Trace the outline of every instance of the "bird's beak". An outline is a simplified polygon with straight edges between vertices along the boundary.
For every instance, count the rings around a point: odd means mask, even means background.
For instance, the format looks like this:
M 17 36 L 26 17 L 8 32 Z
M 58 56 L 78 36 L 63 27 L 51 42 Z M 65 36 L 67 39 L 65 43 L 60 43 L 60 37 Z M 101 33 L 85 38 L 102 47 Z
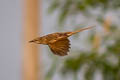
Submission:
M 28 42 L 30 43 L 35 42 L 33 41 L 35 40 L 31 40 L 31 41 Z

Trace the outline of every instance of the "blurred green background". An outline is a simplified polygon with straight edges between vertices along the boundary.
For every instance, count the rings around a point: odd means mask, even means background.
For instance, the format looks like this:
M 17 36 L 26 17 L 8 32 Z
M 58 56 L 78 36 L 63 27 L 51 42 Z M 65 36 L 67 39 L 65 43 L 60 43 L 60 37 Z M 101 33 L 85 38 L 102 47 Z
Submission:
M 71 30 L 75 30 L 80 28 L 82 27 L 86 27 L 89 25 L 96 25 L 96 28 L 92 30 L 85 32 L 87 33 L 83 32 L 79 33 L 72 37 L 71 41 L 72 47 L 68 57 L 63 58 L 60 62 L 61 59 L 54 57 L 53 60 L 53 64 L 46 75 L 46 80 L 53 80 L 53 78 L 56 74 L 57 73 L 61 76 L 61 80 L 120 80 L 120 36 L 119 38 L 120 31 L 119 24 L 120 26 L 119 20 L 120 22 L 120 0 L 50 0 L 52 1 L 48 1 L 51 3 L 48 9 L 48 13 L 52 14 L 58 11 L 57 20 L 55 24 L 58 30 L 65 31 L 66 29 L 66 25 L 69 26 L 67 29 Z M 78 39 L 81 38 L 83 39 Z

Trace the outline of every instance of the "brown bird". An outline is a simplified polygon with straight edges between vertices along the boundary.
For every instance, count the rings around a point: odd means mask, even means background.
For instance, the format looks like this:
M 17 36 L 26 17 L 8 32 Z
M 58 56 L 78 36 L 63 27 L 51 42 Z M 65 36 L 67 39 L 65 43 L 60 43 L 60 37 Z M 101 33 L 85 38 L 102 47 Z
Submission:
M 81 29 L 76 31 L 70 32 L 59 32 L 61 33 L 58 32 L 50 34 L 40 37 L 34 39 L 28 42 L 31 42 L 29 43 L 33 42 L 39 44 L 41 44 L 48 45 L 52 52 L 57 55 L 62 56 L 68 55 L 67 54 L 68 51 L 69 53 L 70 43 L 70 42 L 68 38 L 69 37 L 74 34 L 75 34 L 84 30 L 90 29 L 91 28 L 95 26 L 89 26 L 91 27 L 83 28 Z

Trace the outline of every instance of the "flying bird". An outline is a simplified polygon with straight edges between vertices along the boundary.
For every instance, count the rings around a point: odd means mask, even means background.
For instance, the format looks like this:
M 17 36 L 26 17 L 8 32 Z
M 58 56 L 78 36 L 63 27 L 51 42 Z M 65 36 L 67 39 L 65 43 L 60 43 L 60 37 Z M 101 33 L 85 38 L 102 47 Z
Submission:
M 50 34 L 40 37 L 38 37 L 28 42 L 32 43 L 32 42 L 37 44 L 41 44 L 48 45 L 52 52 L 57 55 L 62 56 L 64 56 L 68 54 L 70 46 L 70 42 L 68 38 L 68 37 L 72 36 L 72 35 L 82 31 L 90 29 L 94 27 L 95 26 L 91 26 L 89 27 L 83 28 L 79 30 L 70 32 L 58 32 Z

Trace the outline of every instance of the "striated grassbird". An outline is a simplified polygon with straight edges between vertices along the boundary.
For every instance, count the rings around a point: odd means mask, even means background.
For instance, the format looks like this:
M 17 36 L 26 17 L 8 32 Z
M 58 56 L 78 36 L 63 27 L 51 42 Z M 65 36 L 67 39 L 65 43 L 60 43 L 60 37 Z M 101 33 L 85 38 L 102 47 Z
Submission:
M 58 32 L 50 34 L 40 37 L 34 39 L 28 42 L 32 43 L 33 42 L 34 43 L 48 45 L 52 52 L 57 55 L 62 56 L 68 55 L 67 54 L 68 51 L 69 53 L 70 43 L 70 42 L 68 38 L 69 37 L 72 35 L 85 30 L 90 29 L 95 26 L 91 26 L 89 27 L 83 28 L 79 30 L 70 32 Z

